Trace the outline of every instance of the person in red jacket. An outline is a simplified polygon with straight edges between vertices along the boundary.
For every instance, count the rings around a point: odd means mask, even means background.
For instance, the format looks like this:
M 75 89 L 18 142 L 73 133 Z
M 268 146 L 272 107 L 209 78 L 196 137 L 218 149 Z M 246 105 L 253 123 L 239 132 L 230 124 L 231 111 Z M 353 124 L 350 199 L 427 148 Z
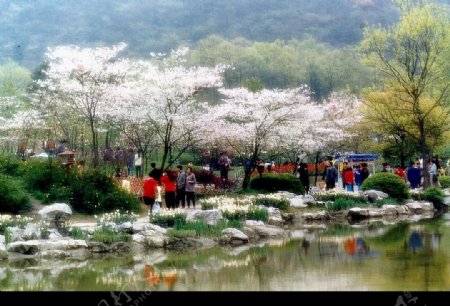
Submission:
M 171 170 L 167 170 L 167 171 L 163 173 L 160 180 L 162 185 L 164 186 L 165 196 L 166 207 L 169 209 L 175 208 L 175 203 L 176 181 L 176 174 Z
M 144 204 L 148 206 L 150 210 L 148 210 L 151 215 L 153 207 L 153 206 L 155 202 L 156 194 L 157 196 L 158 190 L 157 189 L 158 185 L 157 181 L 153 178 L 151 174 L 149 174 L 150 177 L 145 180 L 144 179 L 143 188 L 143 194 Z
M 344 185 L 346 186 L 346 190 L 349 191 L 353 191 L 354 179 L 354 173 L 352 167 L 349 165 L 347 165 L 347 170 L 346 168 L 343 172 L 343 177 Z

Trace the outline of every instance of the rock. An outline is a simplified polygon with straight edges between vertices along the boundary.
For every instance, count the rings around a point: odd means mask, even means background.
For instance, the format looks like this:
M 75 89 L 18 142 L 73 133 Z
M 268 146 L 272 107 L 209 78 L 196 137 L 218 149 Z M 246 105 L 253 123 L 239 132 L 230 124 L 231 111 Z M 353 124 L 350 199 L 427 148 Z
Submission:
M 292 223 L 294 221 L 295 215 L 292 213 L 286 213 L 282 212 L 281 215 L 282 219 L 286 222 L 284 223 Z
M 363 195 L 367 197 L 370 202 L 374 202 L 379 199 L 381 199 L 388 198 L 388 194 L 385 193 L 381 191 L 373 190 L 368 190 L 363 192 Z
M 242 231 L 249 239 L 250 240 L 255 240 L 259 238 L 259 237 L 257 233 L 253 228 L 246 226 L 244 226 L 242 230 Z
M 303 196 L 303 203 L 307 205 L 312 205 L 316 204 L 316 201 L 312 195 L 307 194 Z
M 7 250 L 10 252 L 15 252 L 28 255 L 35 254 L 39 251 L 55 250 L 68 251 L 82 249 L 87 249 L 88 247 L 87 243 L 83 240 L 78 240 L 70 239 L 66 239 L 54 240 L 38 240 L 20 241 L 12 242 L 7 245 Z
M 414 202 L 410 202 L 404 205 L 407 209 L 410 215 L 411 214 L 422 214 L 428 212 L 432 212 L 434 211 L 434 207 L 432 203 L 428 202 L 420 201 L 412 201 Z
M 88 244 L 88 249 L 93 253 L 102 253 L 123 252 L 129 252 L 131 248 L 130 249 L 130 245 L 125 242 L 116 242 L 112 244 L 109 245 L 101 242 L 91 241 Z
M 14 252 L 27 255 L 33 255 L 37 253 L 38 253 L 39 249 L 38 245 L 37 240 L 32 240 L 28 241 L 18 241 L 9 243 L 7 247 L 7 251 L 10 252 Z
M 312 213 L 304 213 L 301 217 L 307 221 L 314 221 L 323 220 L 327 220 L 331 219 L 330 215 L 325 211 L 318 211 L 320 212 Z
M 450 189 L 448 188 L 444 189 L 442 189 L 442 193 L 443 192 L 445 197 L 450 197 Z
M 72 214 L 72 210 L 70 206 L 64 203 L 54 203 L 56 204 L 49 205 L 42 209 L 38 212 L 41 217 L 42 221 L 47 221 L 49 222 L 51 227 L 54 227 L 53 226 L 58 228 L 62 226 L 62 224 L 69 220 Z
M 268 207 L 267 209 L 269 216 L 268 220 L 268 224 L 278 226 L 282 226 L 284 225 L 284 221 L 281 215 L 280 209 L 272 207 Z
M 139 243 L 140 244 L 144 244 L 145 242 L 145 236 L 141 234 L 133 234 L 132 237 L 133 242 Z
M 398 205 L 396 206 L 397 214 L 400 215 L 407 215 L 411 212 L 409 212 L 409 207 L 405 205 Z
M 371 208 L 370 210 L 369 208 L 369 217 L 372 218 L 379 218 L 383 217 L 384 214 L 382 209 L 375 208 Z
M 38 225 L 33 223 L 28 223 L 23 231 L 22 235 L 22 239 L 25 240 L 33 240 L 40 239 L 41 237 L 41 231 Z
M 75 227 L 87 232 L 88 234 L 92 235 L 96 229 L 97 227 L 97 223 L 87 222 L 89 223 L 78 223 L 74 226 L 72 227 Z
M 132 230 L 134 234 L 138 233 L 151 229 L 151 224 L 146 222 L 137 222 L 133 224 Z
M 150 223 L 149 229 L 153 230 L 164 235 L 167 233 L 167 229 L 162 227 L 155 224 L 152 224 Z
M 152 248 L 161 248 L 165 246 L 168 242 L 169 238 L 161 233 L 154 230 L 148 230 L 146 231 L 141 233 L 141 234 L 144 238 L 144 244 L 149 247 Z M 137 242 L 142 241 L 142 238 L 138 236 L 134 236 L 137 234 L 133 235 L 133 241 Z
M 213 209 L 211 210 L 199 210 L 189 211 L 186 217 L 186 221 L 205 221 L 209 225 L 216 225 L 218 221 L 223 219 L 223 215 L 221 211 L 217 209 Z
M 295 197 L 290 199 L 290 207 L 299 208 L 305 208 L 309 206 L 305 204 L 302 196 L 297 196 Z
M 283 229 L 273 226 L 269 225 L 265 225 L 265 226 L 258 225 L 251 228 L 262 238 L 284 238 L 288 235 L 287 234 Z
M 165 247 L 169 249 L 178 250 L 182 250 L 195 248 L 199 248 L 203 246 L 203 244 L 200 239 L 190 238 L 171 238 L 170 240 Z
M 241 231 L 235 228 L 227 228 L 222 231 L 222 235 L 219 240 L 220 245 L 221 244 L 230 244 L 237 245 L 241 244 L 248 243 L 249 239 L 250 238 Z
M 133 224 L 130 222 L 126 222 L 121 224 L 118 226 L 118 228 L 121 232 L 128 233 L 132 233 L 133 231 Z
M 55 229 L 49 229 L 48 239 L 53 240 L 57 240 L 62 238 L 62 235 Z
M 23 234 L 24 230 L 17 227 L 7 227 L 5 231 L 5 235 L 6 233 L 10 238 L 9 242 L 23 241 Z
M 370 217 L 369 212 L 369 210 L 365 208 L 354 207 L 350 209 L 349 210 L 347 215 L 350 219 L 354 220 L 365 219 Z
M 244 225 L 249 227 L 258 226 L 264 226 L 264 222 L 263 221 L 249 220 L 245 220 Z
M 398 214 L 398 205 L 387 205 L 387 204 L 382 206 L 382 211 L 383 215 L 388 216 L 397 216 Z

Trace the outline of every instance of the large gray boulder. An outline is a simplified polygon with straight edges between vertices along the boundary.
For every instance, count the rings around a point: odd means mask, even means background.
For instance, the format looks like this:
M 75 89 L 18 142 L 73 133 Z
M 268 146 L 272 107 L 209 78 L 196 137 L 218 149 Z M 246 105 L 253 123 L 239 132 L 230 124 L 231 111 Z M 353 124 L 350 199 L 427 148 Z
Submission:
M 38 212 L 41 217 L 43 221 L 49 222 L 50 226 L 55 227 L 61 227 L 65 222 L 69 220 L 73 212 L 70 206 L 64 203 L 56 203 L 45 207 Z
M 211 210 L 200 210 L 192 211 L 188 212 L 188 213 L 186 217 L 186 221 L 204 221 L 209 225 L 216 225 L 218 221 L 223 219 L 223 215 L 221 211 L 217 209 L 213 209 Z
M 148 247 L 153 248 L 161 248 L 167 245 L 168 241 L 169 241 L 169 237 L 155 230 L 150 229 L 145 231 L 138 234 L 133 235 L 133 241 L 139 243 L 143 244 Z
M 248 243 L 249 239 L 250 238 L 241 231 L 235 228 L 227 228 L 222 231 L 222 235 L 219 240 L 220 245 L 221 244 L 226 244 L 239 245 L 241 244 Z
M 24 230 L 17 227 L 7 227 L 5 231 L 6 234 L 10 237 L 9 240 L 10 242 L 23 241 L 23 234 Z
M 268 220 L 268 224 L 278 226 L 282 226 L 284 225 L 284 221 L 281 214 L 280 210 L 277 208 L 272 207 L 268 207 L 267 210 L 269 215 Z
M 304 202 L 304 200 L 302 196 L 296 196 L 294 197 L 289 199 L 290 203 L 290 207 L 297 208 L 305 208 L 309 206 Z
M 10 252 L 15 252 L 23 254 L 31 255 L 35 254 L 40 251 L 58 250 L 63 251 L 68 251 L 88 248 L 86 241 L 82 240 L 77 240 L 66 238 L 65 239 L 55 240 L 39 240 L 19 241 L 13 242 L 8 244 L 6 249 Z
M 316 204 L 316 201 L 312 195 L 307 194 L 303 196 L 303 203 L 308 205 L 312 205 Z
M 432 212 L 434 211 L 434 207 L 432 203 L 428 202 L 424 202 L 414 201 L 406 204 L 404 205 L 408 208 L 409 214 L 422 214 L 428 212 Z
M 307 221 L 316 221 L 327 220 L 331 219 L 331 218 L 328 212 L 324 211 L 318 211 L 320 212 L 308 213 L 304 213 L 302 216 L 303 219 Z
M 351 219 L 353 220 L 366 219 L 370 217 L 369 210 L 370 209 L 356 207 L 352 207 L 354 208 L 349 209 L 347 216 Z
M 370 202 L 375 202 L 376 200 L 388 198 L 389 197 L 388 194 L 385 193 L 381 191 L 375 190 L 368 190 L 363 192 L 363 195 L 367 197 Z
M 33 240 L 40 239 L 41 237 L 41 231 L 38 225 L 33 223 L 28 223 L 23 231 L 22 236 L 23 240 Z
M 262 238 L 283 238 L 287 237 L 287 233 L 282 229 L 278 227 L 270 225 L 257 225 L 255 226 L 251 226 L 250 228 L 255 231 L 256 235 L 257 235 Z

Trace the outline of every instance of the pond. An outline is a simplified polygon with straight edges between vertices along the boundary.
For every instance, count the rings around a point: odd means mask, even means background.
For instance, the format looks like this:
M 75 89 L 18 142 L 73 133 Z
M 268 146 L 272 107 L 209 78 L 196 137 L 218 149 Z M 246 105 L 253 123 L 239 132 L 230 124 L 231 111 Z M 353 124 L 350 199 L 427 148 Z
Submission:
M 450 213 L 437 218 L 418 222 L 387 225 L 379 223 L 362 226 L 331 226 L 324 230 L 295 230 L 289 240 L 269 242 L 232 248 L 217 247 L 200 251 L 180 252 L 157 250 L 150 250 L 143 254 L 128 255 L 124 257 L 106 256 L 80 260 L 24 260 L 0 262 L 0 290 L 61 291 L 157 290 L 192 291 L 248 291 L 276 291 L 280 290 L 307 291 L 349 290 L 390 291 L 438 291 L 450 289 Z

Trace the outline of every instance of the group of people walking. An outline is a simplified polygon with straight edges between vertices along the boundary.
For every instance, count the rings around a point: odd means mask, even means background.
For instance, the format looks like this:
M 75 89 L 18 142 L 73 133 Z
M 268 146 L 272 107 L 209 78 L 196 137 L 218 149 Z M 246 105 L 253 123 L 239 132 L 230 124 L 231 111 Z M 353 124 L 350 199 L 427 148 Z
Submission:
M 185 208 L 187 202 L 187 207 L 190 208 L 192 202 L 192 207 L 195 208 L 195 186 L 197 182 L 195 175 L 191 166 L 187 167 L 186 172 L 181 165 L 177 166 L 177 170 L 168 170 L 160 174 L 160 171 L 156 168 L 154 162 L 150 165 L 154 168 L 150 172 L 148 178 L 145 179 L 143 185 L 143 196 L 144 204 L 149 207 L 149 212 L 152 213 L 154 204 L 157 202 L 162 203 L 161 195 L 164 191 L 164 198 L 167 209 Z
M 355 191 L 355 189 L 360 187 L 364 181 L 364 180 L 368 178 L 370 174 L 369 172 L 367 163 L 363 163 L 355 165 L 354 170 L 349 163 L 345 162 L 343 164 L 343 169 L 341 173 L 343 188 L 348 191 Z M 335 167 L 331 161 L 327 161 L 325 166 L 325 170 L 323 175 L 326 185 L 326 190 L 334 189 L 339 176 L 338 171 Z
M 381 172 L 390 172 L 402 178 L 409 186 L 412 189 L 420 188 L 424 181 L 425 168 L 428 172 L 429 176 L 429 186 L 438 186 L 438 175 L 445 175 L 445 170 L 441 167 L 437 158 L 431 158 L 424 167 L 423 163 L 419 158 L 415 162 L 411 162 L 409 167 L 405 170 L 398 164 L 393 171 L 391 168 L 389 163 L 382 163 L 383 167 Z M 356 164 L 353 168 L 349 163 L 344 162 L 341 174 L 343 190 L 354 191 L 360 187 L 364 181 L 370 176 L 367 163 Z M 326 161 L 326 167 L 322 178 L 326 184 L 326 191 L 336 187 L 336 182 L 338 181 L 339 173 L 337 169 L 331 161 Z

